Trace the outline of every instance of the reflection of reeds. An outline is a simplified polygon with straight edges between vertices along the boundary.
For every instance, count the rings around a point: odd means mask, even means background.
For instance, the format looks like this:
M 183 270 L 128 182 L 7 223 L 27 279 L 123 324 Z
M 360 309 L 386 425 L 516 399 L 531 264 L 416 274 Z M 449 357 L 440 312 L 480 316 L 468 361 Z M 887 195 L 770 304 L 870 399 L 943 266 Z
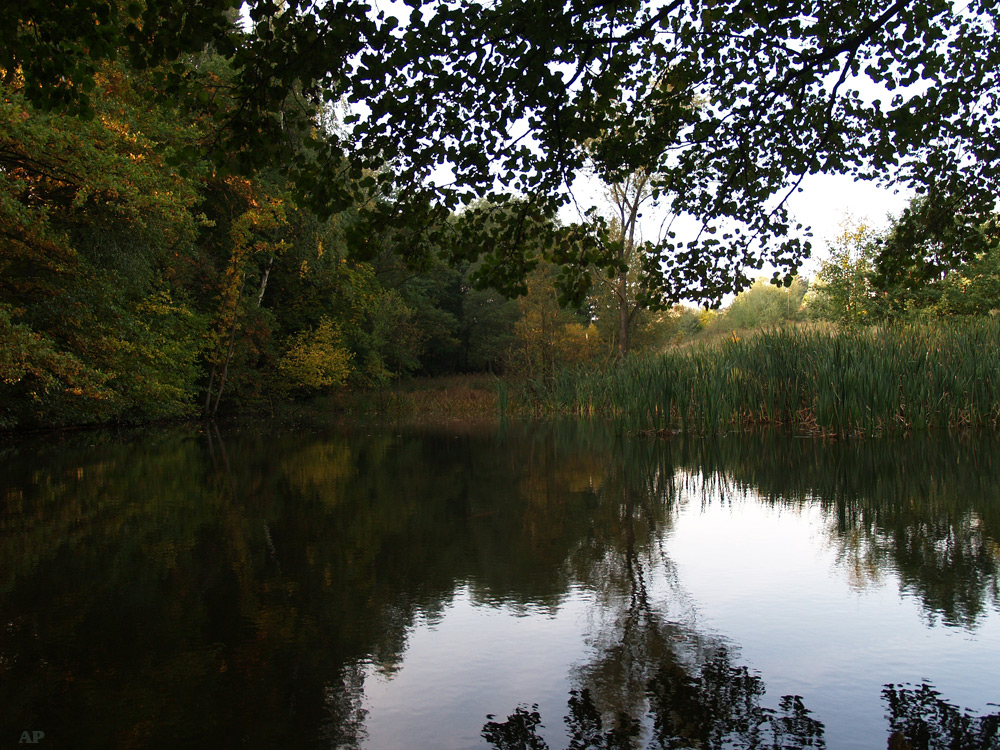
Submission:
M 443 377 L 417 378 L 380 390 L 345 391 L 331 396 L 318 398 L 291 411 L 290 418 L 301 420 L 312 414 L 316 416 L 327 416 L 331 413 L 365 417 L 374 416 L 417 422 L 460 419 L 465 420 L 493 420 L 500 409 L 505 409 L 503 402 L 506 396 L 495 377 L 490 375 L 456 375 Z
M 604 373 L 591 368 L 560 373 L 548 384 L 533 383 L 511 398 L 536 411 L 607 415 L 621 419 L 632 432 L 688 431 L 701 433 L 739 429 L 755 425 L 783 425 L 827 435 L 882 434 L 934 427 L 997 427 L 1000 422 L 1000 320 L 986 319 L 935 324 L 913 323 L 861 330 L 781 328 L 741 338 L 735 336 L 718 345 L 674 350 L 663 355 L 630 357 Z

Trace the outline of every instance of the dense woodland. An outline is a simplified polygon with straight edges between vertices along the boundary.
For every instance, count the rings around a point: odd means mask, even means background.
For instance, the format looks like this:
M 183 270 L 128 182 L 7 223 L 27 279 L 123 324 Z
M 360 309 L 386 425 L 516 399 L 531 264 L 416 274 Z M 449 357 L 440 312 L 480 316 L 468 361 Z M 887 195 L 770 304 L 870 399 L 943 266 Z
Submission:
M 402 25 L 360 4 L 250 3 L 241 12 L 231 2 L 72 3 L 60 9 L 28 2 L 0 24 L 0 393 L 0 429 L 219 415 L 341 389 L 382 388 L 401 376 L 483 372 L 550 381 L 562 367 L 613 368 L 632 351 L 658 352 L 705 338 L 791 322 L 826 321 L 849 328 L 903 320 L 995 315 L 1000 289 L 994 154 L 985 146 L 996 127 L 997 78 L 990 4 L 957 14 L 948 5 L 846 9 L 872 20 L 860 30 L 809 4 L 813 25 L 792 24 L 794 13 L 751 2 L 762 19 L 695 14 L 683 4 L 612 9 L 587 3 L 474 6 L 463 16 L 445 6 L 429 6 Z M 885 233 L 850 224 L 813 280 L 794 275 L 810 249 L 775 196 L 819 170 L 892 179 L 921 193 Z M 715 61 L 690 56 L 725 23 L 744 23 L 746 54 L 768 49 L 774 69 L 799 71 L 753 93 L 767 70 L 742 70 L 720 40 Z M 868 76 L 895 89 L 923 78 L 931 87 L 884 106 L 854 102 L 824 82 L 831 71 L 855 74 L 865 52 Z M 607 185 L 607 201 L 572 224 L 556 219 L 572 174 L 583 171 Z M 636 230 L 642 211 L 694 216 L 702 221 L 697 238 L 683 244 L 671 234 L 649 242 Z M 451 164 L 456 187 L 452 192 L 427 181 L 434 165 Z M 537 141 L 532 149 L 509 136 L 508 124 L 527 120 Z M 779 35 L 828 45 L 793 52 L 777 43 Z M 461 77 L 468 51 L 485 45 L 494 51 Z M 559 64 L 579 66 L 572 86 L 555 70 Z M 606 33 L 625 42 L 594 52 Z M 753 279 L 766 262 L 776 269 L 772 279 Z M 669 51 L 661 42 L 668 26 L 678 41 Z M 452 115 L 432 103 L 448 94 Z M 541 68 L 523 81 L 525 59 Z M 725 310 L 709 309 L 741 290 Z M 770 13 L 773 38 L 760 36 Z

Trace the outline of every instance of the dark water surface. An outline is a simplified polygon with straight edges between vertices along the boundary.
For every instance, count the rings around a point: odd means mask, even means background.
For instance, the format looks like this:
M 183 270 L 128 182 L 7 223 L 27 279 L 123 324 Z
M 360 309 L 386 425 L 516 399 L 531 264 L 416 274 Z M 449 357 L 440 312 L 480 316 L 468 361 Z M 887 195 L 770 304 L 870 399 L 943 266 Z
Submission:
M 923 437 L 909 440 L 830 443 L 766 435 L 699 440 L 626 439 L 605 426 L 578 424 L 503 427 L 290 429 L 259 425 L 19 440 L 0 448 L 0 748 L 23 747 L 24 732 L 45 732 L 35 746 L 59 748 L 649 748 L 885 748 L 893 732 L 903 732 L 913 748 L 1000 748 L 1000 447 L 994 438 Z

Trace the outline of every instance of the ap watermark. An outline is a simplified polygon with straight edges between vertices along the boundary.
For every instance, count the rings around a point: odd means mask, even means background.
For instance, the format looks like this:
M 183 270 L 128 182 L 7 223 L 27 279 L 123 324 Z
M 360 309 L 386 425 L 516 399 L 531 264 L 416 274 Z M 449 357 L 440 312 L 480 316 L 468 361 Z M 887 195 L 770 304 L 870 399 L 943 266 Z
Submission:
M 23 731 L 20 736 L 19 744 L 39 744 L 45 735 L 44 731 L 39 731 Z

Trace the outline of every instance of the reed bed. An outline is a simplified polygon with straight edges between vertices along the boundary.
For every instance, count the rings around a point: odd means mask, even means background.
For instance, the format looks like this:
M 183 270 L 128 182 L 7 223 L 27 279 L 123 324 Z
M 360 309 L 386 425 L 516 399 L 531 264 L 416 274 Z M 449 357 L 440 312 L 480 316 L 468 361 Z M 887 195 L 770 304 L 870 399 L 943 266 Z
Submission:
M 732 337 L 719 344 L 627 358 L 605 372 L 594 368 L 562 371 L 546 382 L 532 381 L 506 393 L 504 402 L 537 413 L 566 413 L 609 416 L 622 420 L 629 432 L 719 432 L 776 424 L 819 435 L 877 435 L 940 427 L 997 428 L 1000 423 L 1000 321 L 992 319 L 902 324 L 876 328 L 843 330 L 791 327 Z

